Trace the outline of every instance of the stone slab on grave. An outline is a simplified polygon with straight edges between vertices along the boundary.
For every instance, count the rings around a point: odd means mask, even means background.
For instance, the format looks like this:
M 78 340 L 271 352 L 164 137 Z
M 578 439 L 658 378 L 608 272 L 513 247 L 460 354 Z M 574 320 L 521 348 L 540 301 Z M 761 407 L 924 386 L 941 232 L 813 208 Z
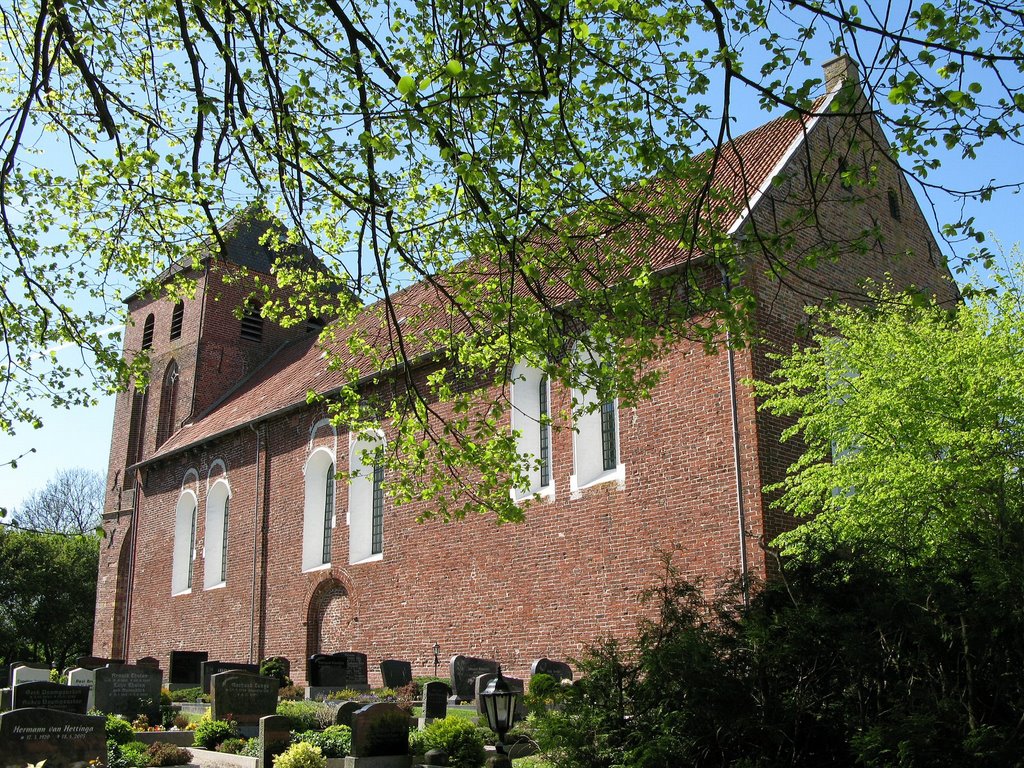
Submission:
M 82 668 L 94 670 L 110 665 L 121 665 L 125 664 L 125 659 L 115 659 L 88 655 L 79 657 L 76 660 L 75 665 Z
M 215 674 L 228 671 L 239 671 L 254 674 L 259 674 L 259 665 L 243 663 L 237 663 L 217 661 L 206 661 L 201 663 L 201 671 L 202 689 L 204 693 L 210 693 L 210 678 Z
M 5 711 L 11 709 L 12 689 L 8 687 L 0 688 L 0 711 Z
M 401 660 L 387 659 L 380 662 L 380 669 L 384 686 L 389 688 L 396 689 L 409 685 L 412 681 L 412 665 L 410 662 Z
M 21 666 L 31 667 L 32 668 L 50 670 L 50 665 L 36 662 L 20 661 L 16 661 L 8 664 L 6 675 L 6 681 L 3 687 L 10 687 L 14 684 L 13 679 L 13 674 L 15 669 Z
M 514 715 L 513 722 L 517 722 L 526 718 L 524 695 L 525 688 L 523 680 L 516 678 L 502 676 L 510 690 L 517 693 L 516 702 L 516 710 Z M 484 718 L 483 722 L 487 722 L 484 713 L 483 702 L 480 695 L 497 675 L 496 673 L 487 673 L 478 676 L 474 682 L 476 710 L 479 715 Z
M 497 673 L 499 665 L 493 660 L 460 655 L 454 655 L 450 661 L 450 676 L 453 693 L 449 700 L 450 704 L 472 701 L 475 697 L 475 680 L 480 674 Z
M 45 667 L 21 665 L 12 671 L 12 687 L 29 682 L 50 682 L 50 667 Z
M 204 651 L 178 651 L 170 651 L 169 658 L 168 681 L 170 685 L 181 687 L 199 687 L 202 683 L 202 662 L 208 661 L 208 653 Z
M 331 654 L 315 654 L 309 658 L 308 667 L 309 685 L 306 690 L 306 698 L 316 700 L 325 699 L 330 693 L 346 689 L 361 691 L 369 690 L 367 666 L 367 658 L 365 654 L 356 652 L 340 652 Z
M 564 662 L 552 660 L 545 658 L 539 658 L 531 666 L 531 676 L 537 674 L 546 674 L 558 681 L 567 680 L 571 681 L 574 679 L 572 670 L 570 666 Z
M 22 683 L 12 688 L 12 709 L 32 708 L 49 709 L 85 715 L 88 710 L 89 689 L 44 681 Z
M 68 685 L 88 688 L 87 711 L 95 708 L 95 699 L 94 695 L 95 679 L 95 675 L 94 670 L 79 667 L 69 670 L 68 677 Z
M 161 672 L 152 668 L 133 665 L 111 665 L 95 670 L 94 699 L 95 707 L 106 713 L 119 714 L 131 721 L 142 715 L 146 716 L 150 724 L 160 724 L 160 699 L 162 680 Z
M 213 675 L 211 679 L 211 717 L 215 720 L 231 720 L 237 722 L 239 730 L 243 736 L 250 738 L 258 734 L 260 718 L 275 714 L 277 709 L 279 681 L 275 678 L 256 675 L 243 671 L 227 671 Z
M 160 669 L 160 662 L 157 658 L 150 656 L 140 658 L 136 662 L 136 666 L 152 667 L 150 668 Z
M 335 713 L 335 724 L 347 726 L 351 728 L 352 724 L 352 718 L 355 713 L 365 705 L 363 703 L 355 701 L 344 701 L 337 709 Z
M 101 764 L 107 760 L 105 717 L 82 715 L 54 710 L 29 708 L 0 714 L 0 768 L 22 768 L 45 760 L 46 768 L 82 768 L 93 762 Z
M 411 763 L 409 752 L 409 718 L 407 713 L 394 703 L 374 703 L 361 708 L 352 717 L 352 735 L 351 762 L 346 758 L 346 768 L 356 768 L 401 766 L 407 768 Z M 367 758 L 396 758 L 385 762 L 365 760 Z
M 423 686 L 423 720 L 428 723 L 435 719 L 444 719 L 447 715 L 448 698 L 451 690 L 447 684 L 439 681 L 430 681 Z
M 258 736 L 261 747 L 261 752 L 257 768 L 272 768 L 274 758 L 286 750 L 290 744 L 291 739 L 290 726 L 290 721 L 285 717 L 277 715 L 268 715 L 260 718 L 258 729 Z

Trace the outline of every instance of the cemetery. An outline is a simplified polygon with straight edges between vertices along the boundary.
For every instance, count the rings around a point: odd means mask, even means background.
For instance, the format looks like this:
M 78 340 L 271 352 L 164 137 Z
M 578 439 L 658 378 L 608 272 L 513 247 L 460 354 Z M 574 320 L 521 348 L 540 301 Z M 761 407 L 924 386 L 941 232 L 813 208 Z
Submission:
M 370 688 L 367 655 L 353 651 L 314 655 L 309 659 L 310 685 L 304 689 L 291 684 L 289 659 L 273 656 L 256 665 L 209 659 L 207 652 L 172 652 L 166 673 L 146 658 L 130 664 L 121 659 L 79 657 L 77 666 L 61 671 L 15 661 L 6 671 L 0 706 L 0 768 L 25 768 L 45 760 L 46 768 L 148 768 L 152 766 L 191 766 L 203 768 L 401 768 L 444 765 L 462 768 L 489 766 L 546 766 L 535 753 L 526 712 L 543 704 L 544 696 L 530 693 L 573 681 L 573 670 L 565 663 L 542 658 L 534 661 L 530 683 L 504 676 L 496 660 L 459 655 L 451 657 L 448 677 L 413 677 L 411 662 L 386 658 L 376 665 L 384 686 Z

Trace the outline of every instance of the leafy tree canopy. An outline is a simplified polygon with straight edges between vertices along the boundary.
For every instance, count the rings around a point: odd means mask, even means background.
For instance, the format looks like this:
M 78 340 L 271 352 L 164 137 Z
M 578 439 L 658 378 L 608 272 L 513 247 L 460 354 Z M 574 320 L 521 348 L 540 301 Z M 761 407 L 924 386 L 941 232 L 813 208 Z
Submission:
M 1002 536 L 1009 524 L 1020 525 L 1024 506 L 1020 459 L 1024 454 L 1024 382 L 1019 372 L 1024 345 L 1024 311 L 1019 266 L 1013 275 L 999 278 L 996 294 L 950 310 L 903 300 L 883 289 L 878 307 L 821 311 L 814 317 L 819 329 L 812 345 L 780 358 L 774 382 L 755 385 L 770 412 L 794 419 L 785 438 L 802 440 L 807 448 L 784 482 L 771 489 L 782 493 L 777 504 L 798 517 L 814 516 L 793 533 L 780 538 L 788 549 L 813 554 L 815 541 L 830 548 L 839 541 L 861 553 L 898 562 L 918 561 L 955 548 L 966 538 L 986 540 Z
M 104 334 L 119 285 L 148 283 L 199 238 L 215 250 L 223 243 L 217 225 L 255 200 L 285 225 L 287 241 L 325 259 L 329 272 L 316 279 L 281 266 L 277 277 L 302 289 L 296 303 L 263 305 L 267 315 L 294 322 L 312 316 L 349 320 L 362 303 L 383 298 L 393 356 L 408 360 L 407 330 L 388 299 L 411 280 L 448 276 L 438 287 L 464 331 L 443 338 L 446 356 L 464 382 L 503 376 L 515 360 L 562 361 L 568 343 L 586 333 L 608 365 L 549 364 L 552 375 L 572 383 L 593 379 L 600 391 L 643 397 L 657 376 L 649 362 L 671 341 L 687 334 L 710 343 L 726 327 L 742 339 L 751 302 L 740 280 L 705 286 L 688 269 L 654 275 L 642 255 L 657 236 L 682 244 L 684 254 L 708 256 L 737 278 L 745 246 L 729 240 L 717 212 L 742 209 L 745 199 L 718 200 L 706 181 L 733 129 L 734 103 L 756 101 L 763 110 L 808 113 L 822 88 L 812 51 L 848 51 L 858 60 L 868 100 L 837 100 L 837 112 L 862 112 L 881 103 L 899 162 L 930 191 L 938 147 L 970 157 L 988 140 L 1019 144 L 1024 101 L 1024 17 L 1016 7 L 988 1 L 850 5 L 840 2 L 740 3 L 733 0 L 589 0 L 515 3 L 364 0 L 164 2 L 21 0 L 4 5 L 0 190 L 4 283 L 0 309 L 5 345 L 0 430 L 39 420 L 30 403 L 39 394 L 68 406 L 91 399 L 89 388 L 65 386 L 70 369 L 49 356 L 41 365 L 34 352 L 70 343 L 93 353 L 102 376 L 119 385 L 147 373 L 144 354 L 126 362 Z M 404 495 L 437 499 L 440 514 L 465 512 L 442 501 L 453 476 L 507 518 L 518 514 L 494 473 L 522 474 L 489 398 L 475 399 L 441 375 L 388 417 L 408 428 L 396 445 L 417 471 L 446 467 Z M 448 397 L 467 418 L 440 426 L 428 404 Z M 354 394 L 338 418 L 373 427 L 382 414 L 362 412 Z M 996 185 L 949 191 L 964 198 L 990 196 Z M 608 232 L 630 237 L 641 258 L 614 238 L 597 247 Z M 950 224 L 950 237 L 974 234 L 967 220 Z M 469 256 L 482 268 L 451 272 Z M 571 314 L 548 311 L 574 297 Z

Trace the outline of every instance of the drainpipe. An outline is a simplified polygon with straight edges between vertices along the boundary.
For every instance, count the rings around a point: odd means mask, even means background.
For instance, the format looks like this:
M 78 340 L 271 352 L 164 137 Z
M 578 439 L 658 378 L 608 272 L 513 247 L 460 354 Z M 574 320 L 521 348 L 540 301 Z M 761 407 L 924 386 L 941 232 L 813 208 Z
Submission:
M 249 427 L 256 436 L 254 507 L 253 523 L 254 527 L 252 565 L 251 601 L 250 610 L 250 639 L 248 659 L 248 663 L 253 664 L 255 637 L 255 620 L 257 573 L 257 557 L 260 527 L 259 522 L 260 474 L 260 462 L 261 434 L 257 427 L 250 423 Z
M 740 447 L 740 436 L 734 350 L 732 346 L 731 333 L 727 330 L 726 335 L 728 370 L 733 441 L 733 457 L 738 523 L 741 587 L 744 608 L 749 608 L 750 598 L 748 574 L 747 541 Z M 727 297 L 731 289 L 731 283 L 725 267 L 720 265 L 723 283 Z

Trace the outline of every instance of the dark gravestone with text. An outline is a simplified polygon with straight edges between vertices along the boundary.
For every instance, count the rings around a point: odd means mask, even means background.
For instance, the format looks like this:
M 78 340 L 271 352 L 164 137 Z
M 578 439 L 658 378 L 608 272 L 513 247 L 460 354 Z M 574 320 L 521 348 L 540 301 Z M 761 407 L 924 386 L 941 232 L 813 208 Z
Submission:
M 228 671 L 213 675 L 211 679 L 211 717 L 215 720 L 231 720 L 237 722 L 243 736 L 251 737 L 257 735 L 260 718 L 276 713 L 279 682 L 276 678 L 262 676 L 240 671 Z
M 423 686 L 424 718 L 428 721 L 435 719 L 444 719 L 447 714 L 448 697 L 450 694 L 450 689 L 448 685 L 439 681 L 430 681 Z
M 29 682 L 14 687 L 12 691 L 12 709 L 31 708 L 39 708 L 56 710 L 84 715 L 88 710 L 89 688 L 46 682 Z
M 45 760 L 46 768 L 84 768 L 92 763 L 105 764 L 107 757 L 105 723 L 105 717 L 81 715 L 49 709 L 20 709 L 0 714 L 0 768 L 22 768 Z
M 208 660 L 208 653 L 196 651 L 171 651 L 169 657 L 169 683 L 174 685 L 187 686 L 200 686 L 202 682 L 201 664 Z
M 276 715 L 270 715 L 259 718 L 258 736 L 261 747 L 260 762 L 257 768 L 271 768 L 275 757 L 285 751 L 290 744 L 291 737 L 290 730 L 290 722 L 287 717 Z
M 311 686 L 319 687 L 352 688 L 360 689 L 368 684 L 367 665 L 367 658 L 365 654 L 354 652 L 341 652 L 330 654 L 315 654 L 309 658 L 309 681 Z
M 202 689 L 204 693 L 210 693 L 210 678 L 215 674 L 228 671 L 239 671 L 254 674 L 259 674 L 259 665 L 240 663 L 235 663 L 216 661 L 206 661 L 201 664 L 201 669 Z
M 124 665 L 125 659 L 113 659 L 104 657 L 90 656 L 79 656 L 75 665 L 81 668 L 93 670 L 109 665 Z
M 150 724 L 160 724 L 160 699 L 162 680 L 161 671 L 150 668 L 131 665 L 106 666 L 95 671 L 94 696 L 95 707 L 99 710 L 111 714 L 119 714 L 133 721 L 140 713 L 146 716 Z
M 474 687 L 476 678 L 482 674 L 497 673 L 499 666 L 497 661 L 460 655 L 452 656 L 450 664 L 450 674 L 452 686 L 454 693 L 450 700 L 451 703 L 471 701 L 476 697 Z
M 158 659 L 150 656 L 140 658 L 136 662 L 136 666 L 142 666 L 160 669 L 160 663 Z
M 412 666 L 410 662 L 406 661 L 389 659 L 381 661 L 380 668 L 384 687 L 395 689 L 408 685 L 412 682 Z
M 558 681 L 565 680 L 573 680 L 573 673 L 568 664 L 559 661 L 555 661 L 545 658 L 540 658 L 535 661 L 531 667 L 531 676 L 535 674 L 546 674 Z
M 357 758 L 407 755 L 409 750 L 409 715 L 394 703 L 375 703 L 363 707 L 354 714 L 352 720 L 352 756 Z

